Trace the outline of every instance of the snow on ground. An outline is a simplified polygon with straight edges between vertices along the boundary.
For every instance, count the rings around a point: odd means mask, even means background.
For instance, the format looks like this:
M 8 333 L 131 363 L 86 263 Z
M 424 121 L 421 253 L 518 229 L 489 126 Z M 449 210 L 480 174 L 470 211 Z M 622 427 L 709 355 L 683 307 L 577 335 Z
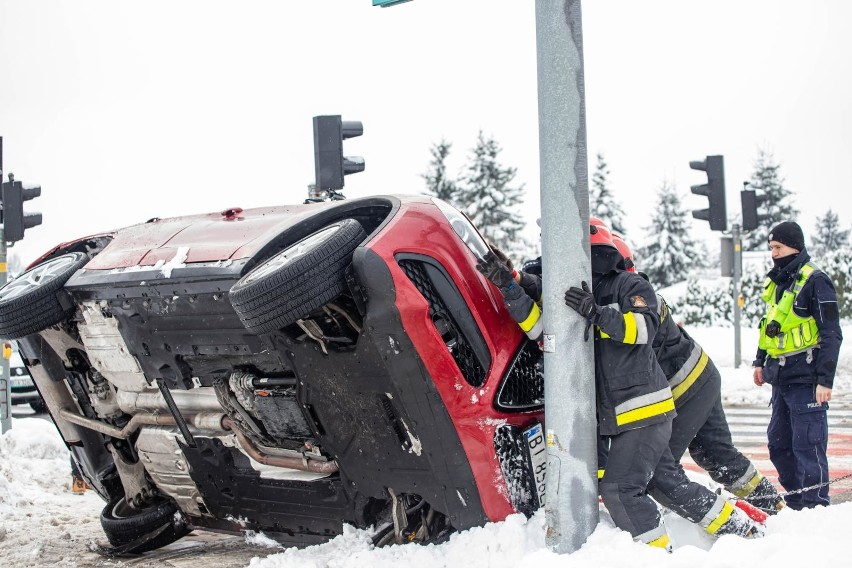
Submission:
M 633 542 L 628 534 L 614 528 L 604 512 L 598 527 L 580 550 L 570 555 L 558 555 L 550 551 L 544 541 L 544 516 L 541 511 L 529 520 L 520 515 L 453 535 L 447 544 L 426 546 L 406 545 L 373 549 L 367 532 L 351 529 L 328 543 L 303 549 L 269 549 L 271 542 L 260 534 L 246 535 L 246 543 L 257 547 L 256 557 L 247 565 L 253 568 L 277 568 L 410 567 L 463 566 L 467 568 L 533 566 L 538 568 L 578 566 L 613 567 L 755 568 L 765 566 L 775 568 L 798 568 L 803 565 L 846 566 L 852 556 L 852 542 L 847 535 L 852 522 L 852 501 L 822 509 L 798 512 L 786 510 L 767 521 L 765 538 L 747 541 L 728 535 L 711 544 L 690 524 L 669 513 L 665 518 L 677 550 L 670 554 Z M 69 567 L 102 565 L 121 566 L 122 561 L 106 561 L 102 564 L 80 563 L 79 556 L 93 539 L 104 540 L 98 519 L 104 503 L 91 491 L 82 496 L 71 494 L 68 454 L 52 423 L 42 418 L 13 418 L 13 428 L 0 438 L 0 567 L 48 566 Z M 768 402 L 769 388 L 756 388 L 752 382 L 750 361 L 756 341 L 756 333 L 743 329 L 743 357 L 747 362 L 738 369 L 733 368 L 733 332 L 731 328 L 694 328 L 689 331 L 718 364 L 723 376 L 723 396 L 728 404 Z M 843 348 L 834 398 L 852 400 L 852 344 Z M 174 566 L 167 562 L 145 566 Z M 693 476 L 708 482 L 707 477 Z M 849 338 L 851 328 L 844 330 Z
M 13 419 L 13 427 L 0 438 L 0 567 L 17 568 L 25 566 L 76 566 L 77 551 L 84 550 L 88 539 L 100 531 L 99 515 L 105 504 L 94 492 L 74 496 L 70 491 L 71 480 L 69 454 L 52 421 L 37 418 Z
M 814 511 L 784 511 L 767 522 L 766 537 L 747 541 L 734 536 L 722 536 L 709 551 L 690 545 L 680 547 L 671 554 L 632 541 L 628 534 L 603 521 L 580 550 L 570 555 L 556 555 L 546 547 L 544 539 L 544 515 L 540 512 L 528 521 L 522 515 L 514 515 L 501 523 L 494 523 L 453 535 L 449 542 L 439 546 L 395 546 L 374 550 L 365 532 L 352 530 L 328 543 L 300 550 L 290 549 L 263 559 L 257 558 L 250 563 L 251 568 L 326 568 L 349 567 L 426 568 L 438 567 L 493 568 L 527 566 L 546 568 L 594 567 L 599 568 L 659 568 L 680 567 L 689 568 L 798 567 L 806 565 L 846 566 L 852 547 L 848 539 L 848 524 L 852 519 L 852 502 Z

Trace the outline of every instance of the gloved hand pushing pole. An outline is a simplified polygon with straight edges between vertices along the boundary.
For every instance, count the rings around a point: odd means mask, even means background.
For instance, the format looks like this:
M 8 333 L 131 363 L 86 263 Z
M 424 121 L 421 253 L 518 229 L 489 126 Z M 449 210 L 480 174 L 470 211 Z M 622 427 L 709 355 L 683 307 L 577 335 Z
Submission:
M 589 330 L 595 319 L 599 311 L 599 307 L 595 302 L 594 297 L 586 281 L 581 281 L 582 288 L 572 287 L 567 290 L 565 294 L 565 303 L 588 321 L 584 333 L 584 340 L 588 342 L 589 336 Z

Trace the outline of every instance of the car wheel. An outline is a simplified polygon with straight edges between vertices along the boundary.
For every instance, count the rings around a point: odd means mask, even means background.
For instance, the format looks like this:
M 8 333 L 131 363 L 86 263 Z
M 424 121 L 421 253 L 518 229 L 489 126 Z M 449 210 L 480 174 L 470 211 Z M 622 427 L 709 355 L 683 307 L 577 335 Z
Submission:
M 30 406 L 34 412 L 39 413 L 44 413 L 47 409 L 46 404 L 43 400 L 39 400 L 30 403 Z
M 59 256 L 37 265 L 5 285 L 0 291 L 0 338 L 17 339 L 39 331 L 63 321 L 74 307 L 62 304 L 59 295 L 64 285 L 73 274 L 88 262 L 88 256 L 80 251 Z
M 181 538 L 192 531 L 178 511 L 177 505 L 172 501 L 164 498 L 140 510 L 128 505 L 123 496 L 109 502 L 103 510 L 100 519 L 103 530 L 112 547 L 125 547 L 135 541 L 139 541 L 138 546 L 127 548 L 122 552 L 142 552 L 163 547 Z M 153 535 L 150 539 L 143 538 L 147 535 Z
M 256 333 L 264 333 L 278 330 L 291 324 L 344 293 L 346 289 L 345 271 L 351 260 L 353 251 L 366 238 L 366 233 L 359 223 L 353 219 L 345 219 L 327 226 L 294 244 L 257 266 L 240 279 L 230 290 L 230 301 L 247 329 Z

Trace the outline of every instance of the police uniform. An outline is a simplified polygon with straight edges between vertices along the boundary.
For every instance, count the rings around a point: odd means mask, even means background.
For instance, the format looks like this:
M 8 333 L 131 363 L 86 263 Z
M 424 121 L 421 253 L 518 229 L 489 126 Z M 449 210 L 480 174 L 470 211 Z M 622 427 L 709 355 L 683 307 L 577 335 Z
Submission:
M 696 464 L 705 469 L 713 480 L 725 486 L 728 491 L 751 502 L 760 508 L 774 512 L 783 502 L 772 485 L 734 445 L 721 402 L 721 375 L 706 352 L 674 321 L 669 306 L 662 297 L 657 296 L 660 325 L 653 342 L 653 348 L 660 366 L 668 380 L 677 411 L 669 444 L 674 460 L 679 462 L 687 448 Z
M 767 431 L 770 460 L 778 471 L 780 484 L 789 492 L 827 482 L 829 478 L 827 455 L 827 404 L 818 404 L 815 396 L 817 384 L 832 389 L 842 338 L 835 289 L 829 278 L 813 264 L 802 242 L 797 256 L 776 260 L 776 267 L 768 274 L 762 299 L 767 303 L 767 312 L 760 324 L 759 346 L 754 366 L 763 367 L 762 376 L 764 382 L 772 385 L 772 414 Z M 803 493 L 790 494 L 786 500 L 789 507 L 796 509 L 829 504 L 828 486 L 823 486 Z M 780 231 L 773 240 L 786 244 Z M 798 225 L 783 222 L 773 232 L 785 225 Z M 786 260 L 786 266 L 777 264 Z

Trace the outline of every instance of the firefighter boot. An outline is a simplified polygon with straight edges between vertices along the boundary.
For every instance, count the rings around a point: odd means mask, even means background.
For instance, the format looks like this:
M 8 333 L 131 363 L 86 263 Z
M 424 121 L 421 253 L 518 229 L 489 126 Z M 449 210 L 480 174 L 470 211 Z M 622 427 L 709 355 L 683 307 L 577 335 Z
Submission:
M 727 534 L 734 534 L 744 538 L 758 538 L 763 536 L 763 532 L 759 525 L 738 508 L 731 506 L 727 503 L 726 510 L 730 510 L 730 514 L 727 519 L 716 530 L 711 533 L 717 536 L 721 536 Z
M 744 497 L 745 501 L 770 515 L 774 515 L 785 506 L 785 502 L 782 496 L 778 494 L 777 490 L 766 477 L 761 476 L 760 480 L 752 491 Z

